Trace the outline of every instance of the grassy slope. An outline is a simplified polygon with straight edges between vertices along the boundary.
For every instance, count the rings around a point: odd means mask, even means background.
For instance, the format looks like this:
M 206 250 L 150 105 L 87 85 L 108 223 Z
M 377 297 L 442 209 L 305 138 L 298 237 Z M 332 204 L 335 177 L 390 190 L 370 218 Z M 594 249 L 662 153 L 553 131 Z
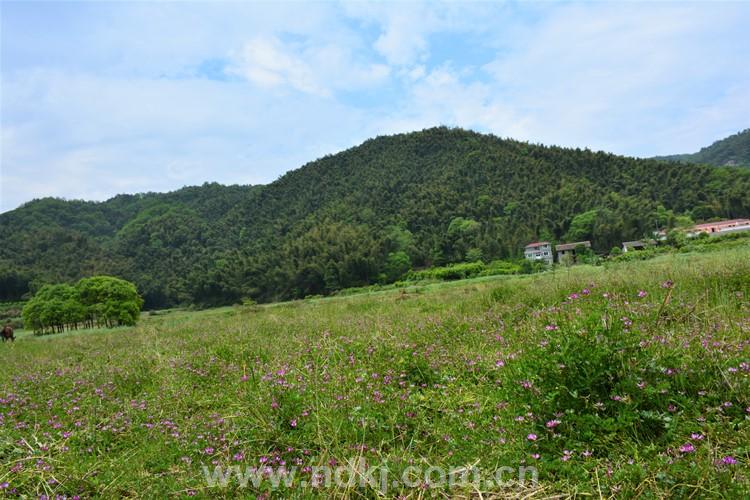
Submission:
M 238 491 L 206 489 L 200 464 L 257 464 L 260 456 L 309 466 L 363 455 L 372 464 L 387 463 L 395 475 L 409 464 L 456 466 L 476 464 L 488 471 L 503 465 L 533 464 L 540 470 L 540 486 L 511 492 L 613 495 L 627 493 L 740 497 L 749 494 L 750 392 L 748 371 L 750 327 L 750 248 L 742 247 L 696 255 L 674 255 L 602 268 L 581 267 L 542 275 L 461 282 L 396 292 L 189 313 L 177 312 L 144 318 L 138 328 L 45 338 L 26 337 L 0 348 L 0 430 L 0 482 L 27 494 L 164 496 L 170 494 L 235 495 Z M 324 496 L 354 494 L 342 489 L 317 491 Z M 715 462 L 730 454 L 738 464 L 717 466 Z M 661 285 L 668 279 L 675 283 L 673 290 Z M 545 424 L 553 419 L 561 422 L 551 429 Z M 696 451 L 679 451 L 689 442 Z M 422 490 L 406 490 L 416 497 Z

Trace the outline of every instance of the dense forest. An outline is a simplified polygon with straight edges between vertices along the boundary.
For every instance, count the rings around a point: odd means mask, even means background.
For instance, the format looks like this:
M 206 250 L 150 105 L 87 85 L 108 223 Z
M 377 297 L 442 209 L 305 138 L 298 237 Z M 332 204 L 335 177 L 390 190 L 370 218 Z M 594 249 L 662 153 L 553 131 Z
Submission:
M 0 300 L 15 300 L 50 282 L 73 282 L 88 275 L 107 274 L 135 282 L 149 309 L 181 304 L 218 305 L 249 297 L 261 301 L 303 297 L 371 283 L 394 281 L 412 269 L 458 262 L 519 257 L 526 243 L 540 238 L 555 241 L 590 239 L 598 252 L 683 221 L 750 215 L 750 169 L 724 168 L 623 157 L 601 152 L 536 145 L 463 130 L 440 127 L 412 133 L 380 137 L 338 154 L 325 157 L 290 172 L 267 186 L 227 186 L 208 184 L 164 194 L 121 195 L 104 202 L 67 201 L 56 199 L 38 199 L 0 216 Z
M 723 166 L 739 166 L 750 167 L 750 128 L 715 142 L 709 146 L 703 148 L 696 153 L 690 154 L 683 154 L 658 157 L 656 159 Z

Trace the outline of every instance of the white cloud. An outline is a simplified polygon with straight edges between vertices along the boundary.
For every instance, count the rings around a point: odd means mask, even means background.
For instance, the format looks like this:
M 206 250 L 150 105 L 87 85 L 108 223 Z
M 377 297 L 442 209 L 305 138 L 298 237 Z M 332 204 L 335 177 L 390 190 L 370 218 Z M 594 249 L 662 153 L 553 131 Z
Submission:
M 577 4 L 411 3 L 280 4 L 197 4 L 143 3 L 51 4 L 47 10 L 16 3 L 6 6 L 2 20 L 2 139 L 0 211 L 31 198 L 48 195 L 102 199 L 122 191 L 164 190 L 205 181 L 264 183 L 312 159 L 356 144 L 377 133 L 408 131 L 445 123 L 530 141 L 604 149 L 626 154 L 647 155 L 690 151 L 750 125 L 750 38 L 746 34 L 750 11 L 744 3 Z M 235 78 L 213 81 L 198 69 L 207 61 L 217 63 L 210 70 L 220 77 L 223 67 Z
M 0 211 L 10 209 L 29 199 L 46 196 L 92 199 L 103 199 L 121 192 L 163 191 L 210 181 L 226 183 L 267 183 L 284 173 L 322 155 L 320 148 L 324 143 L 328 153 L 353 145 L 352 137 L 362 140 L 372 134 L 369 125 L 360 112 L 330 100 L 302 94 L 281 96 L 257 90 L 242 82 L 219 82 L 203 80 L 180 80 L 120 79 L 77 74 L 70 75 L 57 71 L 37 71 L 3 79 L 4 117 L 2 132 L 2 167 Z
M 727 74 L 750 94 L 750 68 L 741 61 L 750 59 L 750 46 L 737 47 L 738 38 L 748 40 L 742 33 L 750 20 L 749 11 L 738 5 L 726 5 L 720 10 L 704 4 L 661 4 L 657 5 L 629 4 L 565 5 L 556 9 L 539 22 L 513 32 L 514 39 L 505 39 L 502 43 L 511 48 L 486 67 L 503 99 L 529 120 L 527 140 L 600 148 L 628 154 L 652 154 L 681 151 L 687 144 L 663 134 L 665 142 L 655 143 L 652 131 L 667 131 L 679 128 L 681 122 L 690 122 L 708 106 L 727 117 L 735 115 L 721 96 Z M 741 128 L 741 122 L 734 121 L 729 127 Z
M 355 60 L 354 54 L 344 46 L 335 44 L 293 43 L 284 43 L 276 36 L 258 36 L 247 42 L 239 53 L 232 57 L 233 62 L 228 72 L 242 76 L 251 82 L 265 88 L 277 88 L 287 86 L 299 91 L 316 95 L 330 97 L 335 90 L 352 90 L 375 86 L 385 81 L 391 71 L 386 65 L 374 63 L 363 63 Z

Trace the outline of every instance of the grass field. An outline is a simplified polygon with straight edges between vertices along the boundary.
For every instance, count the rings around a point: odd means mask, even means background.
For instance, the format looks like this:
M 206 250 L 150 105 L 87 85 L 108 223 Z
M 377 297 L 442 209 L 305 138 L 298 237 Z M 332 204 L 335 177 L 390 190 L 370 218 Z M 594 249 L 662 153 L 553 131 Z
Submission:
M 705 253 L 672 255 L 602 267 L 578 267 L 525 277 L 488 278 L 367 294 L 267 305 L 145 315 L 137 327 L 40 337 L 21 335 L 15 343 L 0 345 L 0 492 L 9 496 L 121 497 L 352 496 L 370 497 L 615 496 L 742 498 L 750 495 L 750 246 Z M 323 467 L 363 463 L 388 472 L 387 488 L 353 482 L 324 487 Z M 448 485 L 425 473 L 429 467 L 479 469 L 483 480 Z M 246 488 L 238 480 L 210 486 L 201 467 L 232 466 L 253 476 Z M 500 467 L 534 467 L 539 481 L 484 481 Z

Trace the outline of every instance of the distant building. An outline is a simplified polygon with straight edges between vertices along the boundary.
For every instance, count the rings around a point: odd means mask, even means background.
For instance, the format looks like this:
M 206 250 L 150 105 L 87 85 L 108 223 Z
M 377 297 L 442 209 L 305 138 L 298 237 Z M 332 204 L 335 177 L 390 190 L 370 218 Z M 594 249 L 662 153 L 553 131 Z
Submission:
M 690 229 L 688 234 L 691 236 L 696 236 L 701 233 L 705 233 L 711 235 L 727 234 L 729 233 L 750 230 L 750 219 L 734 219 L 732 220 L 726 220 L 701 224 L 696 225 Z
M 558 262 L 562 263 L 565 256 L 570 255 L 575 263 L 576 252 L 576 248 L 583 247 L 587 249 L 591 248 L 591 241 L 581 241 L 583 242 L 578 242 L 561 244 L 556 246 L 557 258 Z
M 626 252 L 645 249 L 649 245 L 642 241 L 630 241 L 622 243 L 622 252 Z
M 548 242 L 534 242 L 526 245 L 524 252 L 525 258 L 529 260 L 538 261 L 540 260 L 545 262 L 550 265 L 553 263 L 554 256 L 553 255 L 552 245 Z

